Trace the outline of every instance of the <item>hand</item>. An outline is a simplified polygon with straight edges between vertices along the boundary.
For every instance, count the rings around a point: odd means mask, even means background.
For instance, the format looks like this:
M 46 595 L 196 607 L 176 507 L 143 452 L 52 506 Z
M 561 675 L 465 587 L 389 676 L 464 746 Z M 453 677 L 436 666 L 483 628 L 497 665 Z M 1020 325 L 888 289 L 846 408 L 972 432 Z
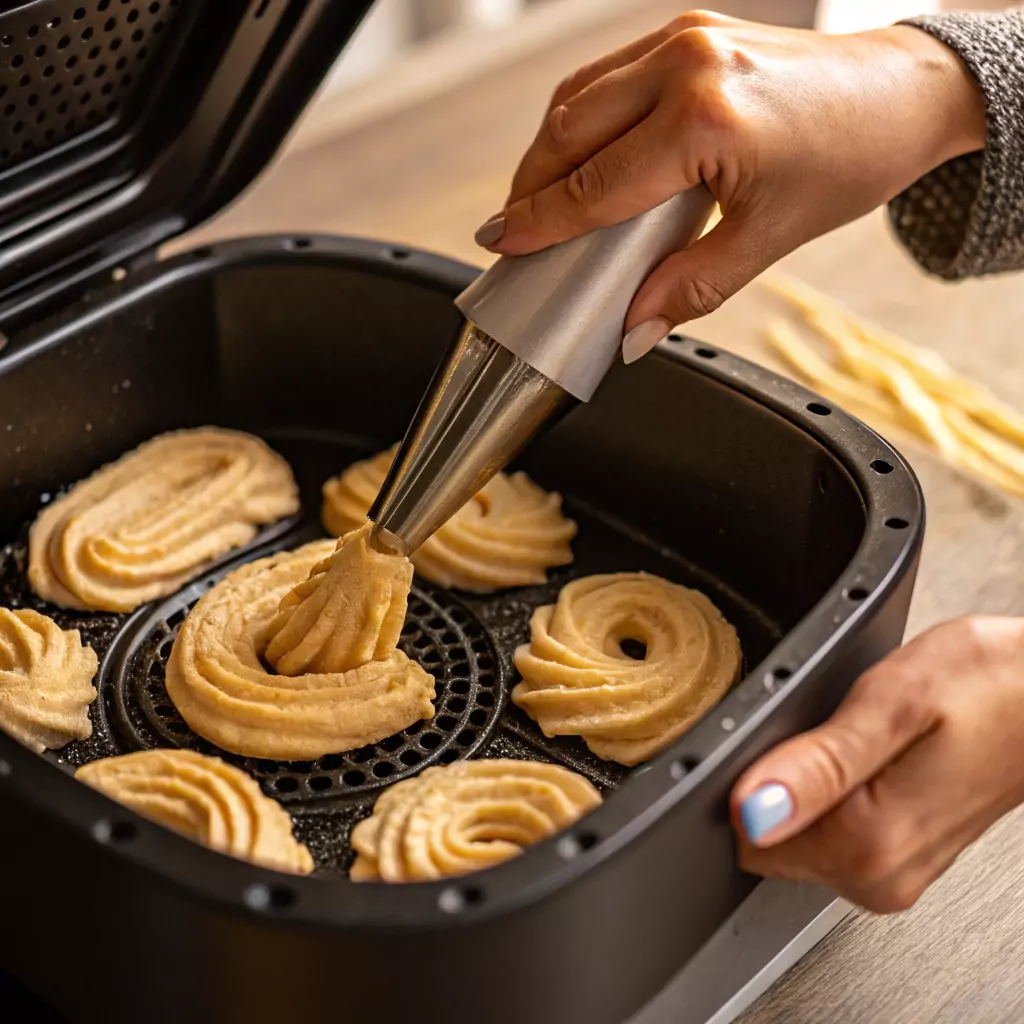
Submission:
M 674 326 L 710 312 L 775 261 L 807 241 L 875 209 L 947 159 L 985 146 L 985 111 L 981 90 L 955 53 L 924 32 L 906 25 L 844 37 L 759 25 L 702 11 L 680 16 L 663 29 L 575 73 L 557 89 L 543 125 L 517 170 L 504 212 L 491 218 L 477 233 L 478 242 L 498 254 L 524 254 L 637 215 L 704 180 L 720 205 L 723 221 L 687 251 L 669 256 L 637 293 L 624 325 L 632 333 L 623 350 L 627 363 L 645 353 Z
M 824 726 L 779 745 L 745 773 L 733 791 L 733 818 L 740 835 L 741 866 L 754 874 L 821 883 L 869 910 L 884 913 L 907 909 L 954 861 L 962 851 L 1024 797 L 1024 619 L 974 617 L 944 624 L 919 637 L 862 676 L 833 717 Z

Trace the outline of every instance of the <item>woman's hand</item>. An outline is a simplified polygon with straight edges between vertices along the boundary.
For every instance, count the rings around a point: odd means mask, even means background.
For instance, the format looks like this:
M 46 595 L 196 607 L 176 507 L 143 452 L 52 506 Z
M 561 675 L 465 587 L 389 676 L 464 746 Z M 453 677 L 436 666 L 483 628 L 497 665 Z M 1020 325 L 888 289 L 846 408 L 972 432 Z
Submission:
M 663 29 L 575 73 L 558 88 L 541 129 L 519 167 L 504 211 L 492 218 L 477 232 L 478 243 L 499 254 L 522 254 L 630 218 L 703 181 L 713 193 L 724 215 L 721 223 L 687 251 L 670 256 L 639 290 L 627 317 L 624 357 L 629 362 L 646 352 L 674 326 L 709 312 L 774 262 L 798 246 L 885 203 L 926 172 L 953 157 L 985 146 L 985 116 L 982 92 L 956 54 L 924 32 L 906 25 L 857 35 L 835 36 L 749 23 L 705 12 L 681 15 Z
M 742 776 L 733 793 L 733 818 L 741 837 L 741 865 L 754 874 L 823 883 L 868 910 L 884 913 L 908 908 L 954 861 L 965 848 L 1024 798 L 1024 619 L 972 617 L 944 624 L 917 638 L 864 675 L 826 725 L 776 747 Z

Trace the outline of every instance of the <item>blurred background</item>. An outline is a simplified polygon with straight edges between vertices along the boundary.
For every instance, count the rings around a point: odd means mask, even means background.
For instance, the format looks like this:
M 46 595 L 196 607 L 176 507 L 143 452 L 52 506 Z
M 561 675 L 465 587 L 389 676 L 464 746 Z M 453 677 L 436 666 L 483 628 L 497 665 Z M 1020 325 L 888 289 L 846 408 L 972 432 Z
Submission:
M 461 32 L 500 32 L 524 20 L 538 17 L 544 7 L 570 7 L 585 11 L 589 8 L 643 8 L 645 0 L 620 0 L 610 5 L 597 0 L 377 0 L 375 8 L 337 67 L 328 87 L 332 91 L 356 84 L 405 56 L 412 50 Z M 826 31 L 853 31 L 889 23 L 912 14 L 950 10 L 989 10 L 1021 5 L 970 0 L 820 0 L 816 3 L 793 0 L 794 21 L 803 17 L 807 8 L 814 8 L 813 16 L 818 27 Z M 714 0 L 695 0 L 690 4 L 680 0 L 680 14 L 689 6 L 715 8 Z M 761 6 L 778 9 L 782 5 L 767 0 Z M 755 17 L 758 4 L 749 4 Z

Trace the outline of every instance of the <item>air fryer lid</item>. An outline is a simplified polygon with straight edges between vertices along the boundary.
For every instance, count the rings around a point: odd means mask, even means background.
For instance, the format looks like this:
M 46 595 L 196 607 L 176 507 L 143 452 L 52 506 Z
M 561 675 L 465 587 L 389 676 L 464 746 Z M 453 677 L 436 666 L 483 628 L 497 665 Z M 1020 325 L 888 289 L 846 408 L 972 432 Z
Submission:
M 0 0 L 0 325 L 86 286 L 91 277 L 142 254 L 212 215 L 238 195 L 268 163 L 373 0 L 38 0 L 22 3 Z

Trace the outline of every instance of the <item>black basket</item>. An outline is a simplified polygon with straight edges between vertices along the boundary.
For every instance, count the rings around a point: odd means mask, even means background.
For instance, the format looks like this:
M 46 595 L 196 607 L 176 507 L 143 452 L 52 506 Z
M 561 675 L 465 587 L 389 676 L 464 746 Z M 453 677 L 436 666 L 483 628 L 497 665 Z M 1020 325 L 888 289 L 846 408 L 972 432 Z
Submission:
M 382 1024 L 451 1018 L 501 1024 L 621 1024 L 683 966 L 756 885 L 738 870 L 726 800 L 739 773 L 776 742 L 824 720 L 859 674 L 901 641 L 923 531 L 922 495 L 904 460 L 864 425 L 768 371 L 685 338 L 608 378 L 594 402 L 572 413 L 519 461 L 544 486 L 561 491 L 580 528 L 573 564 L 542 585 L 484 597 L 448 592 L 417 578 L 402 645 L 437 678 L 437 717 L 375 745 L 304 763 L 230 758 L 290 811 L 319 869 L 312 877 L 281 876 L 213 853 L 127 811 L 72 778 L 73 767 L 101 756 L 161 745 L 216 750 L 191 732 L 165 695 L 163 673 L 168 646 L 192 602 L 236 563 L 316 537 L 323 479 L 400 438 L 460 319 L 452 301 L 476 271 L 433 255 L 363 240 L 311 237 L 235 241 L 155 265 L 156 246 L 225 205 L 263 168 L 369 5 L 369 0 L 70 0 L 0 3 L 0 108 L 14 107 L 0 122 L 0 604 L 42 607 L 101 654 L 93 738 L 39 758 L 0 733 L 0 870 L 5 881 L 0 968 L 76 1021 L 233 1024 L 366 1017 Z M 289 459 L 301 484 L 304 510 L 172 597 L 127 616 L 63 613 L 40 602 L 25 587 L 25 531 L 41 503 L 158 432 L 212 423 L 260 433 Z M 576 739 L 547 740 L 508 700 L 514 646 L 528 637 L 528 615 L 575 575 L 642 568 L 706 591 L 737 626 L 745 653 L 744 679 L 699 724 L 652 762 L 630 771 L 596 758 Z M 349 831 L 388 784 L 468 755 L 538 758 L 572 766 L 605 791 L 605 804 L 569 831 L 492 870 L 444 883 L 393 886 L 350 883 Z
M 825 718 L 860 672 L 900 642 L 922 533 L 921 493 L 903 460 L 868 428 L 794 384 L 735 357 L 684 338 L 636 365 L 613 372 L 597 397 L 533 446 L 520 463 L 543 485 L 561 490 L 580 527 L 574 564 L 546 584 L 482 598 L 416 583 L 404 643 L 438 679 L 438 718 L 375 746 L 312 763 L 242 762 L 293 814 L 321 869 L 312 878 L 285 878 L 207 851 L 110 803 L 65 774 L 82 759 L 154 745 L 201 745 L 163 698 L 162 667 L 168 641 L 192 601 L 234 562 L 315 536 L 322 480 L 400 435 L 437 361 L 459 325 L 451 300 L 474 271 L 437 257 L 358 240 L 273 238 L 230 243 L 140 272 L 46 321 L 13 335 L 0 367 L 0 539 L 10 542 L 0 580 L 7 601 L 34 602 L 24 588 L 19 539 L 42 500 L 148 437 L 168 429 L 213 422 L 259 432 L 288 457 L 299 479 L 305 513 L 173 597 L 127 617 L 61 614 L 103 653 L 93 739 L 40 759 L 0 735 L 0 810 L 20 839 L 0 846 L 0 866 L 18 885 L 8 894 L 0 962 L 79 1020 L 311 1020 L 334 1012 L 342 989 L 347 1012 L 395 1023 L 420 1016 L 443 978 L 457 977 L 459 1020 L 620 1023 L 658 990 L 747 895 L 755 881 L 738 872 L 726 798 L 738 774 L 770 745 Z M 574 574 L 643 568 L 707 591 L 738 626 L 747 659 L 746 676 L 706 718 L 654 761 L 630 772 L 595 758 L 575 739 L 546 740 L 508 700 L 512 650 L 526 637 L 529 613 Z M 347 881 L 348 831 L 385 785 L 424 766 L 470 755 L 540 757 L 581 770 L 606 792 L 606 803 L 572 830 L 499 867 L 452 882 L 405 886 L 357 885 Z

